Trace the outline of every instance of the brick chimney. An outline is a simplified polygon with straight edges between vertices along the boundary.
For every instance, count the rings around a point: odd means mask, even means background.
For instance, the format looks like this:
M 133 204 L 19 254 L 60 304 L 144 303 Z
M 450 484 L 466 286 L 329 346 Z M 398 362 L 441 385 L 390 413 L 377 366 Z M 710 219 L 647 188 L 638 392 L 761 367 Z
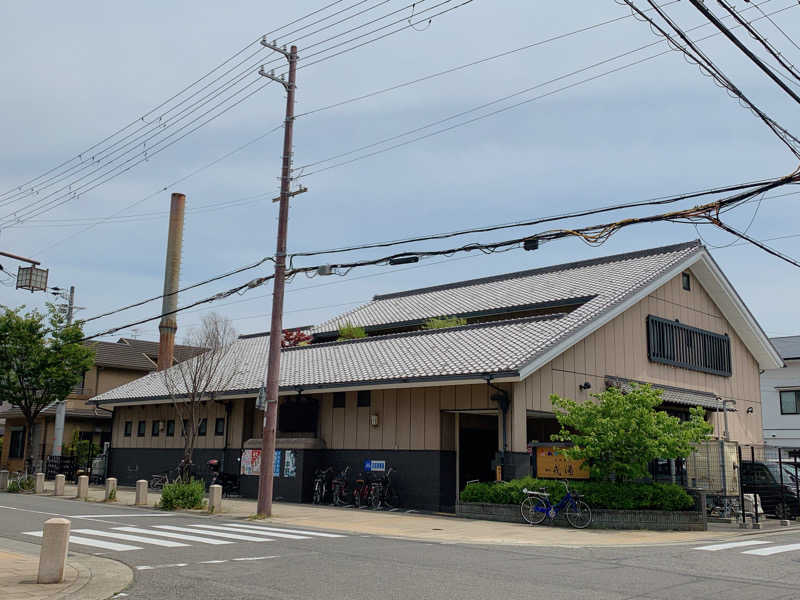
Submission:
M 171 199 L 164 283 L 164 296 L 162 306 L 162 314 L 176 310 L 178 303 L 178 295 L 183 233 L 185 204 L 185 194 L 173 193 Z M 177 329 L 177 320 L 175 314 L 169 314 L 162 317 L 159 327 L 160 335 L 158 358 L 158 371 L 164 370 L 173 365 L 175 336 Z

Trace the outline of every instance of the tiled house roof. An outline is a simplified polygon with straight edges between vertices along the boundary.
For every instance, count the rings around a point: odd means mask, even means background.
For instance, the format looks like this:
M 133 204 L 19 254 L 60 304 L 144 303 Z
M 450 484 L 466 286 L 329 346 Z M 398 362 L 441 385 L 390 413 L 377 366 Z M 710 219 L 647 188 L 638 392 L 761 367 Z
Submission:
M 159 342 L 129 338 L 119 338 L 118 343 L 127 345 L 139 352 L 144 354 L 156 363 L 159 352 Z M 182 345 L 174 345 L 174 357 L 176 362 L 181 362 L 187 359 L 202 353 L 205 349 L 192 346 Z
M 770 339 L 770 340 L 784 360 L 795 359 L 800 359 L 800 335 L 796 336 L 776 337 Z
M 99 341 L 86 344 L 95 351 L 95 363 L 97 366 L 144 371 L 151 371 L 156 369 L 156 364 L 151 360 L 141 351 L 126 344 Z
M 408 321 L 439 315 L 532 304 L 575 297 L 589 297 L 587 301 L 570 313 L 473 324 L 454 328 L 404 333 L 285 349 L 281 353 L 281 389 L 286 390 L 332 388 L 339 386 L 370 385 L 479 378 L 489 375 L 500 377 L 518 377 L 522 369 L 553 348 L 583 330 L 586 325 L 618 308 L 637 293 L 705 250 L 696 242 L 546 268 L 379 297 L 372 302 L 328 323 L 376 324 Z M 227 372 L 237 372 L 228 386 L 217 393 L 252 393 L 260 387 L 266 367 L 267 337 L 239 339 L 225 360 Z M 168 396 L 163 374 L 151 374 L 95 398 L 100 403 L 164 397 Z

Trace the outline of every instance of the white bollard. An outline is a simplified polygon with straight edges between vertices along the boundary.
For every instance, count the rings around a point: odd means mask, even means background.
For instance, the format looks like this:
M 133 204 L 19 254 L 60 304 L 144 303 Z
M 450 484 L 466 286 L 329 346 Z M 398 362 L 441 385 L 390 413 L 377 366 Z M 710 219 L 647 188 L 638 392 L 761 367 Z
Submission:
M 78 479 L 78 485 L 77 498 L 83 500 L 88 500 L 88 491 L 89 477 L 86 475 L 81 475 Z
M 44 493 L 45 489 L 45 477 L 44 473 L 36 473 L 35 476 L 34 494 L 40 494 Z
M 37 583 L 42 584 L 61 583 L 63 579 L 66 559 L 67 557 L 70 526 L 70 521 L 62 518 L 53 518 L 44 522 L 42 545 L 40 549 Z
M 65 493 L 65 474 L 57 474 L 55 477 L 54 492 L 54 496 L 63 496 Z
M 107 478 L 105 485 L 105 501 L 116 501 L 117 485 L 117 478 Z
M 145 480 L 137 480 L 136 484 L 135 505 L 139 506 L 148 505 L 148 482 Z
M 9 478 L 9 471 L 5 470 L 0 470 L 0 491 L 7 491 Z
M 222 486 L 216 484 L 209 487 L 209 512 L 213 513 L 217 513 L 221 512 L 222 506 Z

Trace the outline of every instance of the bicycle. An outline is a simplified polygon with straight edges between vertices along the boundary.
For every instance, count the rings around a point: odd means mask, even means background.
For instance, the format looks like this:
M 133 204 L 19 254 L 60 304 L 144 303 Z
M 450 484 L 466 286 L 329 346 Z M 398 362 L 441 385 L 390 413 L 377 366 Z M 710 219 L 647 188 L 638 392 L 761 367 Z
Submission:
M 317 469 L 315 473 L 313 492 L 312 500 L 313 504 L 320 504 L 324 503 L 326 498 L 328 495 L 328 476 L 332 471 L 334 467 L 328 467 L 324 469 Z
M 565 496 L 554 506 L 550 501 L 550 494 L 545 491 L 546 488 L 541 488 L 537 491 L 522 489 L 527 496 L 521 503 L 520 508 L 522 518 L 531 525 L 538 525 L 547 517 L 554 521 L 560 512 L 564 511 L 566 519 L 572 527 L 580 529 L 588 527 L 592 519 L 591 509 L 581 498 L 579 494 L 571 492 L 566 481 L 562 481 L 566 491 Z
M 346 506 L 348 503 L 346 499 L 349 493 L 348 487 L 351 467 L 347 465 L 344 470 L 340 473 L 338 477 L 333 480 L 332 485 L 332 501 L 335 506 Z
M 353 492 L 353 504 L 354 508 L 360 508 L 363 506 L 368 506 L 370 502 L 373 482 L 367 474 L 361 474 L 360 478 L 356 480 Z
M 370 492 L 370 503 L 374 509 L 378 510 L 384 508 L 391 509 L 396 508 L 399 504 L 399 498 L 391 483 L 391 477 L 395 469 L 391 466 L 384 476 L 372 484 Z
M 175 471 L 175 477 L 171 479 L 170 474 L 172 471 L 152 475 L 149 481 L 148 486 L 150 489 L 157 490 L 163 489 L 164 485 L 177 482 L 180 478 L 180 471 Z

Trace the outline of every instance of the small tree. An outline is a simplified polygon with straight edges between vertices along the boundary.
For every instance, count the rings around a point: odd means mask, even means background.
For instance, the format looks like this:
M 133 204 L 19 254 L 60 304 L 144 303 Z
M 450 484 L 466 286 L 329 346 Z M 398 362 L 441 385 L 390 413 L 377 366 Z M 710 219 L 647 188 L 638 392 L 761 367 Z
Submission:
M 685 458 L 692 452 L 696 444 L 709 436 L 713 429 L 705 420 L 704 411 L 701 407 L 691 407 L 689 420 L 684 421 L 655 409 L 662 403 L 661 391 L 648 385 L 635 385 L 627 394 L 614 387 L 593 395 L 600 403 L 588 402 L 580 403 L 554 395 L 550 398 L 557 409 L 556 415 L 562 430 L 552 436 L 553 441 L 571 442 L 573 446 L 564 450 L 569 458 L 584 461 L 596 479 L 610 479 L 612 475 L 618 482 L 648 477 L 648 463 L 655 459 Z
M 180 478 L 187 482 L 190 474 L 193 452 L 202 418 L 201 413 L 202 404 L 213 399 L 215 392 L 226 389 L 239 372 L 231 352 L 237 336 L 230 321 L 212 312 L 203 318 L 200 326 L 189 333 L 185 339 L 185 344 L 205 349 L 205 351 L 162 372 L 167 389 L 178 417 L 181 423 L 184 442 L 184 450 L 180 468 Z
M 366 333 L 363 327 L 354 326 L 348 322 L 339 329 L 339 336 L 336 341 L 342 341 L 354 339 L 359 339 L 367 337 Z
M 77 430 L 73 432 L 73 437 L 71 442 L 65 449 L 67 455 L 75 456 L 76 466 L 83 468 L 89 466 L 89 461 L 100 453 L 100 447 L 91 440 L 81 440 Z
M 304 332 L 300 329 L 288 330 L 289 329 L 283 331 L 281 343 L 281 347 L 292 347 L 309 345 L 312 339 L 312 337 Z
M 53 305 L 49 305 L 47 318 L 36 310 L 21 315 L 22 307 L 13 310 L 6 308 L 0 317 L 0 398 L 19 409 L 26 422 L 25 464 L 27 469 L 33 455 L 33 431 L 35 422 L 41 411 L 54 402 L 65 400 L 75 385 L 79 383 L 83 375 L 92 365 L 95 355 L 90 348 L 80 343 L 83 334 L 80 322 L 66 327 L 63 317 Z
M 430 330 L 462 326 L 467 324 L 467 320 L 464 318 L 452 316 L 442 316 L 427 319 L 422 327 L 425 330 Z

